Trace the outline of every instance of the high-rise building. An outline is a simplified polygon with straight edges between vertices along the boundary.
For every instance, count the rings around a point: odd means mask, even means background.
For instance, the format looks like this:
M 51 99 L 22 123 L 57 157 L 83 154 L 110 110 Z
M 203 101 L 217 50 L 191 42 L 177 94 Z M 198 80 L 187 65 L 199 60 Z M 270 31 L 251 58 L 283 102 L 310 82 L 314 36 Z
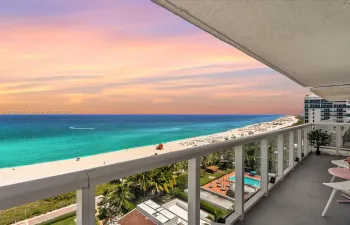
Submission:
M 350 122 L 350 101 L 328 101 L 316 95 L 312 94 L 313 95 L 306 95 L 304 101 L 304 115 L 305 123 L 317 122 L 325 120 L 329 120 L 335 122 L 345 123 Z

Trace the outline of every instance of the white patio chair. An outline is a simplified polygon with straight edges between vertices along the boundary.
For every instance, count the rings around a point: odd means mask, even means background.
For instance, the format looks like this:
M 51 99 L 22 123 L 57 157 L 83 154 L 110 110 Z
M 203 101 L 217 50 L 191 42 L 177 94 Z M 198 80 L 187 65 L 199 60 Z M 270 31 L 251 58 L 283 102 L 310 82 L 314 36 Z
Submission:
M 342 167 L 343 168 L 348 168 L 349 166 L 347 162 L 346 163 L 343 159 L 341 160 L 333 160 L 331 161 L 333 164 L 338 166 L 338 168 Z M 334 181 L 335 177 L 336 176 L 333 176 L 330 182 L 331 183 Z
M 350 190 L 350 181 L 342 181 L 344 182 L 327 183 L 322 183 L 325 185 L 333 188 L 333 190 L 329 199 L 326 205 L 322 214 L 322 216 L 325 216 L 331 203 L 333 200 L 338 190 L 339 191 L 345 191 Z

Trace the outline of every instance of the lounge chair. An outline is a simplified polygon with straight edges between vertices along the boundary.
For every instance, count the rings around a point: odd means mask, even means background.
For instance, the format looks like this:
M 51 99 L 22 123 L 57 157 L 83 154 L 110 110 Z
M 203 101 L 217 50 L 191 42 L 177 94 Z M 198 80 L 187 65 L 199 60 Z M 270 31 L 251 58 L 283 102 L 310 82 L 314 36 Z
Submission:
M 339 191 L 345 191 L 350 190 L 350 181 L 342 181 L 344 182 L 327 183 L 322 183 L 325 185 L 333 188 L 333 190 L 327 203 L 322 214 L 322 216 L 325 216 L 328 210 L 330 205 L 334 198 L 338 190 Z
M 257 172 L 255 171 L 250 171 L 249 174 L 251 176 L 256 176 L 257 174 Z
M 251 172 L 251 168 L 247 167 L 244 168 L 244 173 L 250 173 Z

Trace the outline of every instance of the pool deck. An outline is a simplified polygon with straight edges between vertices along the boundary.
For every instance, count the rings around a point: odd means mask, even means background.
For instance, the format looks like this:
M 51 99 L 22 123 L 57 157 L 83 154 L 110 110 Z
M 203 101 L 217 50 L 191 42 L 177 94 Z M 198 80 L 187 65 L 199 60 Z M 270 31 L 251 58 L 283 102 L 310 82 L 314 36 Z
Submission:
M 230 177 L 235 176 L 235 171 L 234 171 L 230 173 L 212 181 L 202 186 L 202 188 L 222 195 L 226 195 L 226 193 L 229 189 L 230 188 L 226 185 L 234 184 L 234 182 L 230 181 L 229 183 L 228 181 Z M 245 177 L 251 178 L 260 181 L 261 177 L 257 175 L 255 176 L 251 176 L 247 174 L 245 174 Z M 218 188 L 217 182 L 220 178 L 221 184 L 223 186 L 219 187 Z M 224 186 L 225 188 L 225 190 L 221 190 L 221 187 Z M 212 183 L 213 187 L 209 187 Z

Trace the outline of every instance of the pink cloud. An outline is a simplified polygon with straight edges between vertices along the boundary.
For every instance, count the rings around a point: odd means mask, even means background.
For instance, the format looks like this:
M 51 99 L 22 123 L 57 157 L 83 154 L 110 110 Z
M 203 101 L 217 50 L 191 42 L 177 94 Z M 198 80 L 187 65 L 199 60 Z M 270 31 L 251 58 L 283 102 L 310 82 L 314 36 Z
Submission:
M 283 110 L 290 112 L 301 107 L 304 90 L 300 90 L 297 85 L 278 74 L 265 74 L 260 76 L 237 75 L 230 77 L 220 78 L 219 73 L 239 71 L 266 67 L 228 45 L 203 32 L 178 33 L 174 35 L 157 35 L 151 32 L 139 32 L 141 30 L 168 23 L 182 23 L 181 19 L 174 17 L 164 17 L 162 9 L 133 6 L 121 9 L 99 9 L 72 14 L 62 17 L 50 17 L 46 22 L 38 19 L 16 20 L 11 23 L 0 21 L 0 82 L 0 98 L 5 100 L 0 103 L 2 108 L 26 108 L 35 109 L 43 107 L 51 109 L 68 109 L 75 113 L 242 113 L 271 113 Z M 61 76 L 91 77 L 84 79 L 68 79 L 45 81 L 36 78 L 56 77 Z M 119 15 L 117 21 L 101 26 L 94 23 L 96 19 L 107 20 Z M 132 13 L 138 16 L 133 22 L 127 23 L 121 21 Z M 187 76 L 180 80 L 165 80 L 164 77 Z M 292 98 L 298 98 L 298 102 L 284 101 L 283 97 Z M 160 110 L 154 108 L 154 104 L 167 105 Z M 83 92 L 90 87 L 97 90 L 90 93 Z M 288 83 L 288 90 L 277 84 Z M 137 82 L 149 78 L 148 82 Z M 69 92 L 63 90 L 83 90 Z M 258 107 L 252 107 L 251 101 Z M 17 81 L 10 81 L 13 77 Z M 202 75 L 213 75 L 206 77 Z

